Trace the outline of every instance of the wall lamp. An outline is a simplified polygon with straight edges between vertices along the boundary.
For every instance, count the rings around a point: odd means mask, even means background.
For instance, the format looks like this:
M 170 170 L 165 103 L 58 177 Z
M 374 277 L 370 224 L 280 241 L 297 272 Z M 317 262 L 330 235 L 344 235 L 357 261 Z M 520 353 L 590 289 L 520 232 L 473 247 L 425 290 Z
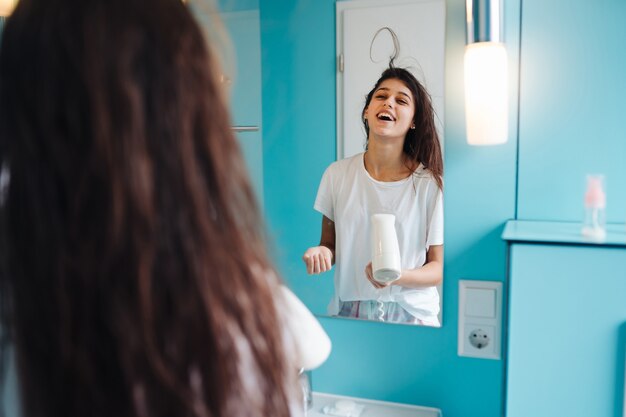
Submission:
M 502 19 L 502 0 L 466 0 L 466 18 L 467 40 L 464 58 L 466 132 L 468 143 L 472 145 L 491 145 L 505 143 L 508 138 L 508 76 L 506 47 L 503 42 Z

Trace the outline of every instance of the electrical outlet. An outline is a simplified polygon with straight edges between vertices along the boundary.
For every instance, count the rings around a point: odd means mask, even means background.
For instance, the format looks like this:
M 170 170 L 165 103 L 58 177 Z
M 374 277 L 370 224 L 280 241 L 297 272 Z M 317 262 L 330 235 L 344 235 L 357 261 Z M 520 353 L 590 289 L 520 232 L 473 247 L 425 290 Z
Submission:
M 464 328 L 464 339 L 462 343 L 462 351 L 459 353 L 464 356 L 468 356 L 488 358 L 493 357 L 495 353 L 495 328 L 491 326 L 471 324 L 466 324 Z
M 489 359 L 500 359 L 500 353 L 502 317 L 502 282 L 461 280 L 459 284 L 459 311 L 458 334 L 458 352 L 459 356 L 465 356 Z
M 478 349 L 486 348 L 491 340 L 487 333 L 483 329 L 479 328 L 474 330 L 470 332 L 469 339 L 470 344 L 474 347 Z

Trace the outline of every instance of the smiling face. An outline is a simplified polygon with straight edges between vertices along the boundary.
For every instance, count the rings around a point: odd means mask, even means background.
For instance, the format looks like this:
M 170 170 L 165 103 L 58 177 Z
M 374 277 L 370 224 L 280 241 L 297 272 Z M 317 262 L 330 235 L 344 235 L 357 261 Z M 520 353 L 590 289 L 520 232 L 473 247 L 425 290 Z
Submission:
M 393 138 L 404 138 L 407 132 L 414 124 L 415 105 L 413 95 L 408 87 L 401 81 L 393 77 L 382 82 L 374 92 L 370 101 L 365 109 L 364 114 L 368 124 L 370 136 L 375 136 Z

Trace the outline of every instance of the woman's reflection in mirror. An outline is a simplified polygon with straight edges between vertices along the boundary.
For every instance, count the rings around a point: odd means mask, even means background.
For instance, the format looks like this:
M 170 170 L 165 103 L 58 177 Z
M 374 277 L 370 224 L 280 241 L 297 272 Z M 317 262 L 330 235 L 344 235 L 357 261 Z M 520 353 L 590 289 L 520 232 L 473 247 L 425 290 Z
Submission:
M 304 328 L 318 342 L 326 337 L 314 318 L 281 284 L 266 254 L 260 216 L 235 138 L 219 81 L 216 59 L 188 8 L 179 0 L 21 0 L 6 22 L 0 48 L 0 150 L 11 175 L 0 213 L 0 330 L 12 339 L 23 417 L 297 416 L 303 413 L 297 370 L 317 365 L 322 355 L 308 361 L 294 331 Z M 299 318 L 298 325 L 288 324 L 292 317 Z
M 362 116 L 367 138 L 365 152 L 333 163 L 326 169 L 320 184 L 314 206 L 323 216 L 320 245 L 307 249 L 303 256 L 309 275 L 329 271 L 334 263 L 335 292 L 327 310 L 331 315 L 390 322 L 439 326 L 440 297 L 437 288 L 443 278 L 443 162 L 431 98 L 426 89 L 408 70 L 393 66 L 393 61 L 383 73 L 367 96 Z M 394 213 L 403 269 L 400 278 L 384 285 L 373 278 L 370 241 L 370 216 L 377 213 Z

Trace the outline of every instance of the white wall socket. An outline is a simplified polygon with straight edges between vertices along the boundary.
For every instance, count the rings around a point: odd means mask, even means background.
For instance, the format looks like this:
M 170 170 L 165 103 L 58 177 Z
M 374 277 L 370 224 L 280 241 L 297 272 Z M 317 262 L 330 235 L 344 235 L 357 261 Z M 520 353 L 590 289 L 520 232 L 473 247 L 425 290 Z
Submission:
M 459 310 L 458 333 L 458 355 L 472 357 L 492 359 L 500 359 L 501 344 L 502 310 L 502 283 L 495 281 L 484 281 L 463 280 L 459 282 Z

